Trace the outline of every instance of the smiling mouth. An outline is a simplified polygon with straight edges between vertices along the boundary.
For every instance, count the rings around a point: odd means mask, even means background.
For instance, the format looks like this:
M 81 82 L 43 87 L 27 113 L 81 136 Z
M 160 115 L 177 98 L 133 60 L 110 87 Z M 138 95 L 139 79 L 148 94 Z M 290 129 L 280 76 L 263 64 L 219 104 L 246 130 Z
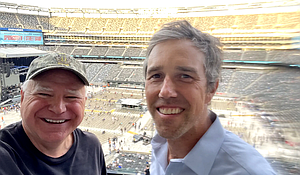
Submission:
M 175 114 L 179 114 L 183 111 L 185 110 L 181 108 L 157 108 L 158 111 L 162 114 L 168 115 Z
M 46 123 L 56 124 L 60 124 L 65 122 L 68 120 L 58 120 L 46 119 L 45 117 L 44 121 L 48 122 Z

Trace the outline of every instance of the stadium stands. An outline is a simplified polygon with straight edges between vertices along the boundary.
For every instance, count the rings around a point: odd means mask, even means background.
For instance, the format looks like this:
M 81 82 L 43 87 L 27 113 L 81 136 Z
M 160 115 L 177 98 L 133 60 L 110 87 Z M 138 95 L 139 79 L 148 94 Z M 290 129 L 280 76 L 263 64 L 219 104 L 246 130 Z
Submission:
M 23 28 L 28 29 L 38 29 L 39 21 L 38 23 L 38 18 L 36 16 L 32 15 L 21 14 L 17 14 L 16 16 L 18 20 L 19 20 L 23 27 Z
M 19 23 L 16 17 L 16 14 L 12 13 L 8 13 L 2 12 L 0 14 L 0 22 L 1 26 L 0 24 L 1 27 L 14 28 L 19 28 L 22 26 L 18 26 Z
M 50 26 L 49 19 L 50 21 L 49 17 L 45 16 L 38 16 L 37 18 L 40 23 L 39 23 L 42 28 L 41 29 L 45 31 L 49 31 L 50 29 L 51 27 L 51 29 L 54 28 Z
M 58 46 L 56 50 L 55 51 L 68 54 L 72 54 L 72 53 L 75 48 L 74 46 Z
M 134 68 L 122 68 L 121 72 L 119 74 L 115 79 L 115 80 L 120 81 L 128 81 L 128 79 L 132 74 L 134 72 Z
M 90 51 L 89 55 L 98 55 L 96 56 L 104 55 L 102 56 L 106 55 L 106 53 L 108 49 L 108 47 L 104 47 L 103 46 L 99 47 L 93 47 L 91 53 Z
M 266 51 L 245 51 L 243 54 L 242 58 L 241 58 L 242 60 L 255 61 L 265 61 L 266 59 Z
M 126 57 L 127 55 L 127 57 L 131 56 L 136 57 L 140 56 L 140 55 L 142 51 L 142 49 L 140 48 L 135 48 L 134 47 L 130 48 L 126 49 L 126 50 L 123 56 Z
M 87 76 L 89 81 L 93 82 L 94 79 L 100 71 L 100 69 L 105 65 L 103 64 L 92 64 L 90 65 L 86 68 L 87 72 Z
M 143 82 L 144 80 L 144 78 L 143 73 L 144 75 L 143 70 L 141 67 L 139 68 L 134 69 L 134 70 L 132 74 L 129 78 L 128 81 L 139 82 Z
M 255 72 L 239 71 L 235 71 L 232 76 L 231 79 L 230 83 L 230 87 L 227 89 L 227 93 L 236 94 L 242 94 L 242 90 L 243 92 L 245 88 L 246 88 L 252 83 L 256 80 L 261 76 L 261 73 L 259 72 Z
M 89 55 L 90 51 L 91 51 L 91 47 L 78 47 L 80 46 L 76 47 L 74 51 L 73 50 L 72 55 Z
M 98 31 L 100 34 L 103 30 L 103 28 L 105 28 L 107 21 L 107 19 L 105 18 L 95 18 L 91 19 L 90 25 L 86 27 L 89 27 L 89 31 Z
M 227 92 L 228 86 L 231 81 L 231 79 L 232 75 L 235 70 L 231 69 L 222 69 L 221 73 L 221 77 L 222 77 L 220 81 L 220 82 L 217 92 Z
M 114 47 L 116 48 L 111 47 L 111 49 L 110 47 L 106 54 L 106 56 L 123 56 L 124 52 L 125 52 L 125 48 L 123 47 L 118 48 L 120 47 Z
M 107 32 L 108 33 L 118 34 L 120 31 L 121 26 L 122 28 L 124 21 L 125 23 L 125 19 L 123 18 L 108 18 L 106 26 L 102 26 L 107 28 L 105 30 L 104 34 L 105 33 Z
M 223 59 L 226 60 L 241 60 L 242 55 L 242 51 L 224 51 L 223 55 Z
M 221 97 L 232 96 L 245 102 L 256 103 L 260 111 L 253 111 L 259 113 L 263 111 L 271 112 L 278 118 L 280 122 L 267 123 L 269 127 L 277 126 L 282 128 L 287 126 L 295 130 L 299 129 L 299 112 L 300 91 L 299 87 L 300 81 L 299 71 L 275 66 L 271 70 L 258 64 L 230 64 L 226 65 L 226 61 L 274 61 L 289 64 L 300 64 L 300 50 L 295 50 L 267 48 L 263 45 L 266 38 L 248 37 L 234 37 L 240 34 L 254 35 L 279 30 L 279 32 L 300 29 L 300 11 L 296 12 L 218 16 L 214 16 L 170 18 L 102 18 L 40 16 L 17 13 L 0 12 L 0 27 L 38 29 L 42 29 L 45 34 L 45 45 L 38 48 L 45 51 L 56 51 L 73 55 L 83 61 L 86 67 L 88 80 L 96 87 L 99 85 L 104 87 L 102 91 L 92 95 L 86 103 L 85 117 L 80 127 L 85 130 L 95 133 L 102 143 L 106 143 L 109 138 L 121 138 L 126 131 L 134 128 L 141 118 L 142 111 L 125 108 L 116 108 L 117 99 L 142 99 L 145 104 L 142 92 L 136 92 L 125 88 L 121 89 L 108 87 L 108 81 L 119 81 L 140 83 L 144 82 L 142 63 L 143 59 L 137 61 L 138 65 L 125 65 L 124 63 L 136 57 L 146 57 L 146 48 L 132 38 L 140 36 L 150 36 L 165 23 L 175 20 L 185 19 L 189 21 L 200 30 L 216 34 L 228 47 L 224 49 L 224 55 L 225 65 L 222 70 L 222 76 L 217 93 Z M 123 154 L 116 154 L 112 162 L 108 163 L 110 170 L 131 170 L 141 173 L 149 161 L 149 156 L 123 152 Z M 245 127 L 226 125 L 226 128 L 240 136 L 247 141 L 253 142 Z M 237 110 L 234 102 L 224 102 L 216 100 L 211 106 L 218 110 Z M 111 40 L 99 40 L 98 36 L 111 36 L 130 37 L 133 41 L 129 42 L 125 41 L 115 43 Z M 155 127 L 151 118 L 145 119 L 145 123 L 141 129 L 136 129 L 133 131 L 153 131 Z M 87 42 L 82 35 L 93 36 L 93 40 Z M 276 43 L 280 44 L 281 39 L 270 38 Z M 287 159 L 275 159 L 282 162 L 282 166 Z M 254 44 L 258 49 L 251 48 Z M 55 35 L 46 36 L 50 33 Z M 56 42 L 63 39 L 63 42 Z M 63 36 L 71 37 L 67 39 Z M 290 42 L 291 38 L 286 41 Z M 236 46 L 242 47 L 237 49 Z
M 126 35 L 135 33 L 139 30 L 139 34 L 151 34 L 165 23 L 181 19 L 185 19 L 189 21 L 194 25 L 201 30 L 206 31 L 225 29 L 238 29 L 243 30 L 266 29 L 299 29 L 300 25 L 298 24 L 299 18 L 299 12 L 274 13 L 268 14 L 235 15 L 223 16 L 194 17 L 180 18 L 94 18 L 72 17 L 50 17 L 24 14 L 20 14 L 1 12 L 0 22 L 2 26 L 14 28 L 19 27 L 34 29 L 38 29 L 41 25 L 43 30 L 52 30 L 64 32 L 68 31 L 73 32 L 80 32 L 93 31 L 102 33 L 104 29 L 104 33 L 117 34 L 121 33 Z

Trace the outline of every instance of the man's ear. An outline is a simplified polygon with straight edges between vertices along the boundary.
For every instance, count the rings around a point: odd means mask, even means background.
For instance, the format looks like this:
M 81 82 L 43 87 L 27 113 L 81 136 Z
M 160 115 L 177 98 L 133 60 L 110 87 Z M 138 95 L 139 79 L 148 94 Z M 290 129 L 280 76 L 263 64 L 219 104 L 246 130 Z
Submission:
M 21 98 L 20 104 L 21 102 L 21 105 L 24 99 L 25 92 L 21 89 L 21 94 L 20 92 Z
M 211 92 L 207 92 L 206 96 L 205 103 L 208 104 L 210 103 L 213 97 L 216 92 L 219 85 L 219 79 L 217 79 L 214 85 L 214 87 L 209 91 Z

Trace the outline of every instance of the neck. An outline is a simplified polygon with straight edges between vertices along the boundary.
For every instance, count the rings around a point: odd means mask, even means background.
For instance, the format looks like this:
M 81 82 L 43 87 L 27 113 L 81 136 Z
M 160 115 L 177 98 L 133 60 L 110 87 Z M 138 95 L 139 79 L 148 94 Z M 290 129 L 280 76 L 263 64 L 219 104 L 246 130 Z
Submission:
M 205 133 L 208 130 L 212 123 L 212 121 L 209 115 L 208 113 L 207 116 L 204 121 L 197 125 L 199 126 L 195 127 L 180 137 L 175 139 L 167 139 L 168 145 L 168 164 L 170 160 L 171 159 L 181 159 L 185 157 L 193 148 Z
M 44 154 L 48 156 L 53 158 L 57 158 L 62 156 L 68 152 L 68 151 L 71 147 L 74 141 L 73 136 L 73 134 L 70 134 L 64 141 L 57 143 L 47 143 L 43 144 L 43 143 L 32 142 L 36 148 Z

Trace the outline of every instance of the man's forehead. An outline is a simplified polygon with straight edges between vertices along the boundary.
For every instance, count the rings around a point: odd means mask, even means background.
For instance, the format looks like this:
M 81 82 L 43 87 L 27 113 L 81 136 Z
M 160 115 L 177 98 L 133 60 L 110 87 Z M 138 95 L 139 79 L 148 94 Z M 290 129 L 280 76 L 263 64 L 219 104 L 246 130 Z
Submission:
M 30 79 L 28 83 L 32 88 L 32 90 L 39 91 L 49 91 L 47 92 L 55 91 L 57 84 L 55 84 L 51 82 L 47 81 L 43 79 Z M 81 84 L 76 83 L 78 84 L 72 84 L 72 86 L 64 86 L 64 88 L 60 87 L 61 91 L 64 90 L 65 92 L 69 92 L 71 93 L 79 91 L 83 89 L 85 89 L 85 85 L 80 83 Z
M 53 92 L 55 91 L 55 87 L 46 83 L 36 83 L 35 86 L 34 90 L 35 89 L 37 91 L 44 91 Z M 61 89 L 61 91 L 72 93 L 74 93 L 80 91 L 82 88 L 82 86 L 77 86 L 79 87 L 73 86 L 72 87 Z

